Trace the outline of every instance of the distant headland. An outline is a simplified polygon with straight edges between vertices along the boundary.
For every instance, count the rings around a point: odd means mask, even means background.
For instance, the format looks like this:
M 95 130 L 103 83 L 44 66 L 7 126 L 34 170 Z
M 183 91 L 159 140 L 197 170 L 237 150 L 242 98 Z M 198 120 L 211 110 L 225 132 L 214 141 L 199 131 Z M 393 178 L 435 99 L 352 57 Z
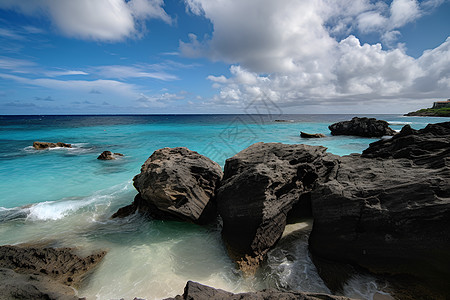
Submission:
M 446 117 L 450 117 L 450 99 L 445 100 L 447 101 L 440 101 L 434 102 L 432 107 L 418 110 L 418 111 L 406 113 L 405 116 L 427 116 Z

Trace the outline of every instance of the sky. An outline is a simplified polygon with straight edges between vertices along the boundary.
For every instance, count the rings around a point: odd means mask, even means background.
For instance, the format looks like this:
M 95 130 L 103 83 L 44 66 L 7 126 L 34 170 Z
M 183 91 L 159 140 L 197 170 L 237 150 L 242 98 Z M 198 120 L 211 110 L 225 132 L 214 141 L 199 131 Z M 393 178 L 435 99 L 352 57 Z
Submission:
M 184 114 L 265 112 L 275 109 L 284 113 L 403 113 L 431 106 L 433 102 L 450 98 L 450 0 L 209 0 L 0 0 L 0 114 Z

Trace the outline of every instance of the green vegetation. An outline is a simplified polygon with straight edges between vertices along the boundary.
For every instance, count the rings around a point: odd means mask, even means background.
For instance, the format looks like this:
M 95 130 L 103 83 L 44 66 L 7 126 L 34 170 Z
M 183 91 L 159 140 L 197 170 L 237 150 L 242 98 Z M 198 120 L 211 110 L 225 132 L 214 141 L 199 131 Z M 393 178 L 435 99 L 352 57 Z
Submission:
M 421 109 L 415 112 L 411 112 L 405 115 L 410 116 L 429 116 L 446 117 L 450 117 L 450 107 L 445 107 L 443 108 L 435 109 L 431 108 Z

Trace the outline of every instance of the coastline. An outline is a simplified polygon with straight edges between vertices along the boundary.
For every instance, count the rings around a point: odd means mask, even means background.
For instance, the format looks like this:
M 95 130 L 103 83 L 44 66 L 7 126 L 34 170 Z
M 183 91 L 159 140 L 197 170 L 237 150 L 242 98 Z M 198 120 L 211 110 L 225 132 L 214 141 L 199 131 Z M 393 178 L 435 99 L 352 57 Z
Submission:
M 23 228 L 27 228 L 27 223 L 30 225 L 42 226 L 47 222 L 48 224 L 47 229 L 56 228 L 55 226 L 60 226 L 69 221 L 80 225 L 82 220 L 91 218 L 91 213 L 93 218 L 97 221 L 93 224 L 90 224 L 85 227 L 81 227 L 81 233 L 90 240 L 96 237 L 100 237 L 99 242 L 108 244 L 112 245 L 117 242 L 111 244 L 112 240 L 110 238 L 106 238 L 106 236 L 102 236 L 101 232 L 107 233 L 112 236 L 117 234 L 116 232 L 122 232 L 122 229 L 126 231 L 117 235 L 122 237 L 121 239 L 125 238 L 126 240 L 130 237 L 131 241 L 136 240 L 137 236 L 129 236 L 128 238 L 125 232 L 132 232 L 136 231 L 135 227 L 137 226 L 151 229 L 151 231 L 154 231 L 153 226 L 159 226 L 160 230 L 159 235 L 163 234 L 163 231 L 167 230 L 165 226 L 175 226 L 170 222 L 153 222 L 153 221 L 148 224 L 144 220 L 140 220 L 136 223 L 133 218 L 122 221 L 113 221 L 115 222 L 108 221 L 108 217 L 118 208 L 124 204 L 131 202 L 131 200 L 126 200 L 134 196 L 134 192 L 132 187 L 128 185 L 124 192 L 125 193 L 117 194 L 117 197 L 124 199 L 119 202 L 113 197 L 105 198 L 102 194 L 99 199 L 103 199 L 107 201 L 103 204 L 96 202 L 90 202 L 96 205 L 101 204 L 98 208 L 105 208 L 109 207 L 106 213 L 104 212 L 93 210 L 95 208 L 88 208 L 92 206 L 80 206 L 80 208 L 77 208 L 74 206 L 60 214 L 55 215 L 58 219 L 53 220 L 50 218 L 46 218 L 39 220 L 34 221 L 27 217 L 27 219 L 22 226 L 26 226 Z M 57 159 L 63 162 L 63 160 L 73 160 L 77 158 L 77 157 L 82 158 L 86 161 L 91 156 L 98 151 L 97 149 L 104 147 L 99 147 L 83 153 L 84 154 L 77 154 L 77 156 L 67 156 L 71 150 L 65 149 L 58 149 L 51 152 L 51 153 L 47 150 L 43 150 L 44 152 L 37 153 L 33 152 L 22 157 L 36 161 L 38 159 L 47 159 L 53 160 Z M 124 158 L 123 160 L 115 162 L 95 162 L 91 165 L 93 166 L 92 170 L 103 170 L 109 172 L 104 174 L 110 176 L 115 174 L 113 173 L 122 170 L 116 167 L 127 165 L 130 165 L 130 160 L 136 161 L 131 164 L 140 165 L 145 159 L 138 158 L 139 155 L 134 154 L 134 156 Z M 262 133 L 267 134 L 268 131 L 277 128 L 277 130 L 283 129 L 284 130 L 288 130 L 292 128 L 292 132 L 296 131 L 291 136 L 288 132 L 289 141 L 293 141 L 295 133 L 296 142 L 306 142 L 306 140 L 302 139 L 298 136 L 300 131 L 298 129 L 299 124 L 305 127 L 304 123 L 287 124 L 281 124 L 273 125 L 273 123 L 264 124 L 266 132 L 260 129 Z M 180 253 L 179 261 L 177 258 L 177 262 L 178 266 L 174 268 L 177 270 L 185 270 L 181 273 L 188 272 L 188 266 L 189 265 L 191 269 L 194 266 L 191 264 L 201 258 L 194 255 L 195 254 Z M 148 235 L 143 231 L 141 231 L 141 237 L 137 238 L 142 242 L 138 242 L 135 246 L 134 251 L 137 251 L 139 248 L 144 249 L 144 248 L 151 252 L 152 247 L 155 247 L 154 241 L 148 240 L 144 237 Z M 326 143 L 332 141 L 334 142 L 339 141 L 345 142 L 349 140 L 349 137 L 345 136 L 337 137 L 332 137 L 328 135 L 327 136 L 324 141 L 316 141 L 308 142 L 318 146 L 321 143 Z M 183 228 L 187 226 L 191 228 L 191 229 L 187 231 L 182 231 L 189 236 L 197 234 L 196 231 L 200 229 L 187 224 L 178 224 L 176 226 L 177 230 L 186 230 L 181 228 Z M 186 241 L 181 242 L 181 239 L 179 242 L 175 242 L 173 247 L 182 248 L 187 245 L 197 250 L 194 244 L 190 244 Z M 109 266 L 107 270 L 112 271 L 113 270 L 113 266 L 109 264 L 114 263 L 108 258 L 100 267 L 102 270 L 103 266 Z M 129 177 L 127 178 L 132 178 L 132 176 L 136 174 L 136 167 L 130 167 L 132 168 L 131 172 L 126 172 L 122 174 Z M 77 200 L 73 199 L 72 202 L 66 202 L 64 200 L 60 202 L 60 208 L 67 207 L 67 203 L 71 203 L 75 204 Z M 176 285 L 174 285 L 178 291 L 176 293 L 170 292 L 166 292 L 165 295 L 174 295 L 180 292 L 181 286 L 180 288 L 181 283 Z M 191 260 L 192 263 L 182 262 L 182 257 L 196 257 L 196 259 Z M 111 254 L 111 257 L 120 257 L 119 253 L 115 250 L 108 254 L 106 258 Z M 256 126 L 261 126 L 257 124 L 246 124 L 248 128 L 252 128 L 254 133 Z M 221 252 L 214 260 L 224 260 L 223 254 L 225 253 Z M 366 146 L 369 142 L 379 140 L 377 139 L 362 139 L 361 137 L 361 141 L 365 141 Z M 93 278 L 92 284 L 98 284 L 102 282 L 102 281 L 94 277 Z M 52 209 L 57 207 L 56 204 L 58 203 L 52 204 L 48 203 L 46 207 Z M 80 245 L 83 243 L 79 243 L 84 239 L 78 237 L 74 241 Z M 168 239 L 170 235 L 174 234 L 178 236 L 173 230 L 168 236 L 163 238 L 161 241 Z M 241 286 L 237 288 L 242 290 L 241 291 L 250 289 L 249 287 Z M 92 133 L 97 135 L 97 132 L 101 133 L 97 128 L 93 128 Z M 66 241 L 59 241 L 65 243 L 67 243 L 72 237 L 67 235 Z M 212 246 L 212 245 L 203 244 L 203 241 L 200 245 L 206 248 Z M 129 153 L 130 150 L 126 148 L 122 148 L 124 153 Z M 189 280 L 193 279 L 208 284 L 208 279 L 207 282 L 193 278 L 188 278 Z M 141 261 L 145 262 L 148 260 L 142 256 L 138 256 L 141 257 Z M 155 258 L 154 263 L 158 263 L 158 260 L 162 260 L 160 256 L 160 258 Z M 211 286 L 216 286 L 218 285 L 209 280 Z M 146 156 L 150 155 L 149 151 L 143 151 Z M 37 236 L 36 238 L 42 239 L 46 235 L 42 234 L 41 237 Z M 100 175 L 104 173 L 94 173 L 97 177 L 103 175 Z M 221 287 L 225 289 L 230 290 L 223 285 L 221 286 L 219 283 L 219 288 Z M 92 229 L 98 228 L 94 231 L 99 231 L 99 234 L 94 233 Z M 136 289 L 137 294 L 133 295 L 133 297 L 139 296 L 139 292 Z M 230 126 L 226 124 L 220 128 L 226 128 Z M 71 139 L 60 139 L 62 140 L 71 142 Z M 44 208 L 44 206 L 40 204 L 34 208 L 40 207 Z M 150 241 L 150 245 L 144 247 L 144 245 Z M 4 228 L 7 229 L 7 224 L 3 223 Z M 320 129 L 313 128 L 314 131 L 320 131 Z M 99 212 L 101 217 L 95 217 L 96 213 L 98 216 Z M 96 289 L 87 288 L 92 290 L 88 293 L 90 293 Z M 232 264 L 230 265 L 228 261 L 227 265 L 231 268 Z M 231 290 L 234 292 L 241 292 L 238 290 Z M 134 267 L 139 268 L 139 265 L 134 265 Z M 8 230 L 4 231 L 8 236 Z M 22 222 L 20 218 L 16 221 Z M 145 127 L 146 130 L 152 127 Z M 119 149 L 114 149 L 114 151 L 119 151 Z M 187 282 L 183 281 L 183 286 Z M 116 296 L 121 294 L 120 293 L 116 293 Z M 128 139 L 129 141 L 130 136 L 128 134 Z M 125 138 L 124 142 L 128 141 Z M 131 296 L 131 293 L 126 297 Z M 126 175 L 130 173 L 133 175 Z M 105 195 L 109 193 L 106 191 Z M 77 216 L 80 212 L 82 214 Z M 73 233 L 77 235 L 80 233 Z M 120 229 L 125 226 L 126 228 Z M 195 239 L 199 242 L 198 238 Z M 148 265 L 149 261 L 145 264 Z M 126 269 L 125 265 L 122 266 Z M 195 127 L 197 131 L 198 127 Z M 45 177 L 45 171 L 43 175 Z M 196 271 L 192 272 L 195 274 Z M 94 200 L 89 200 L 88 202 Z M 68 225 L 67 229 L 70 227 Z M 330 123 L 325 124 L 329 125 Z M 73 213 L 77 212 L 77 214 Z M 96 225 L 93 227 L 95 223 Z M 51 237 L 51 233 L 49 236 Z M 32 236 L 30 235 L 28 238 Z M 220 268 L 216 269 L 219 270 Z

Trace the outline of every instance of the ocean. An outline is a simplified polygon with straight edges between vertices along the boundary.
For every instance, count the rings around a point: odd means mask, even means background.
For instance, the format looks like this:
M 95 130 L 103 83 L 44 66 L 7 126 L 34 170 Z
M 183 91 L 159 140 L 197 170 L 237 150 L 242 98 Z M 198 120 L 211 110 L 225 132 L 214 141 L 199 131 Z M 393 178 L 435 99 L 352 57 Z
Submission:
M 282 239 L 277 247 L 270 252 L 266 263 L 254 277 L 246 277 L 236 270 L 221 241 L 220 229 L 213 226 L 205 227 L 180 222 L 148 220 L 136 215 L 128 218 L 111 220 L 110 216 L 120 207 L 130 204 L 137 193 L 132 184 L 132 177 L 140 172 L 140 167 L 155 150 L 166 147 L 186 147 L 207 156 L 223 166 L 226 159 L 256 142 L 278 142 L 292 144 L 324 145 L 332 154 L 343 155 L 361 152 L 377 139 L 346 136 L 331 136 L 327 126 L 335 122 L 350 119 L 355 115 L 330 115 L 245 114 L 241 115 L 119 115 L 59 116 L 0 116 L 0 244 L 38 243 L 56 247 L 74 247 L 82 254 L 98 250 L 109 251 L 103 261 L 78 290 L 78 296 L 90 299 L 131 299 L 135 298 L 160 299 L 181 294 L 187 281 L 191 280 L 233 292 L 253 291 L 271 287 L 318 292 L 330 292 L 319 277 L 307 251 L 307 235 L 299 234 L 297 240 Z M 344 289 L 344 295 L 361 299 L 371 299 L 377 291 L 383 293 L 385 287 L 370 276 L 363 275 L 351 279 Z M 416 130 L 430 123 L 444 122 L 443 118 L 421 117 L 406 117 L 399 115 L 368 115 L 372 117 L 388 121 L 392 129 L 399 130 L 407 123 Z M 36 150 L 32 147 L 34 141 L 71 143 L 73 147 Z M 111 161 L 100 161 L 95 158 L 105 150 L 122 153 L 124 157 Z M 324 139 L 302 139 L 299 131 L 327 134 Z M 309 222 L 289 226 L 287 230 L 311 227 Z

